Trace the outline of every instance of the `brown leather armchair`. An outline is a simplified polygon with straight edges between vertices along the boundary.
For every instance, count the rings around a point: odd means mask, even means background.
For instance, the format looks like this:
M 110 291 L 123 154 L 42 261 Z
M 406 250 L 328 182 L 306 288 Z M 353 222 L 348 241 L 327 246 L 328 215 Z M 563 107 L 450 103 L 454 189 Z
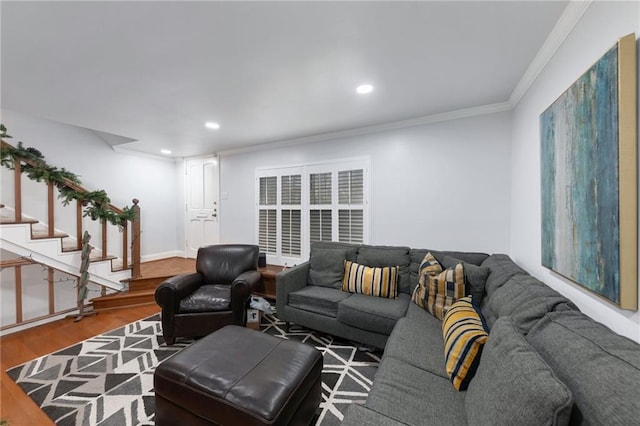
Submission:
M 253 292 L 261 282 L 261 274 L 257 271 L 258 263 L 259 247 L 254 245 L 213 245 L 198 249 L 196 264 L 196 273 L 179 275 L 166 280 L 156 289 L 155 299 L 161 309 L 163 336 L 168 345 L 172 345 L 177 337 L 202 337 L 228 324 L 245 326 L 246 318 L 246 308 Z

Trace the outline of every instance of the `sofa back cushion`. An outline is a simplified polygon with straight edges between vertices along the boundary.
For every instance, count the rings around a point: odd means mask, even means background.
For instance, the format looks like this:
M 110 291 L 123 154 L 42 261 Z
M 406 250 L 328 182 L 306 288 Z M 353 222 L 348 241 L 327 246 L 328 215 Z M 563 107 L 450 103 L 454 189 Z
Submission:
M 392 246 L 359 246 L 356 262 L 359 264 L 374 267 L 398 266 L 398 292 L 410 294 L 413 289 L 410 285 L 410 276 L 409 271 L 410 257 L 409 253 L 410 249 L 408 247 Z
M 557 378 L 553 371 L 528 343 L 510 318 L 502 317 L 496 323 L 490 334 L 483 351 L 477 371 L 468 388 L 465 399 L 465 409 L 468 424 L 511 426 L 565 425 L 569 422 L 573 399 L 572 394 L 565 384 Z
M 344 272 L 344 264 L 345 260 L 354 261 L 356 257 L 358 246 L 341 243 L 329 242 L 317 242 L 311 245 L 310 260 L 310 267 L 307 281 L 309 285 L 314 285 L 333 288 L 341 288 Z
M 640 344 L 615 333 L 603 325 L 577 311 L 550 312 L 533 327 L 526 338 L 550 366 L 558 377 L 569 387 L 575 399 L 575 403 L 571 420 L 572 424 L 630 425 L 638 423 L 640 408 Z
M 526 271 L 513 262 L 509 256 L 505 254 L 493 254 L 482 262 L 481 266 L 490 268 L 490 272 L 485 285 L 486 297 L 490 297 L 497 289 L 503 285 L 512 277 L 518 275 L 528 275 Z
M 490 328 L 498 318 L 504 316 L 511 316 L 515 325 L 519 327 L 526 334 L 546 313 L 559 310 L 579 310 L 573 303 L 556 291 L 530 275 L 515 275 L 491 294 L 486 297 L 481 305 L 483 314 Z

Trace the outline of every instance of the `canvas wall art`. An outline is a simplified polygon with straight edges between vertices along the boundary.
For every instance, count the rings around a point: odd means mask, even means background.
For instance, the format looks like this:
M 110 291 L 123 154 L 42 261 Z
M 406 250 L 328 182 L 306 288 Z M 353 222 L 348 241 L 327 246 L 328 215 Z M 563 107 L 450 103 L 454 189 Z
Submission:
M 631 34 L 622 38 L 550 106 L 540 117 L 541 153 L 542 264 L 624 309 L 638 310 L 637 250 L 637 131 L 635 35 Z

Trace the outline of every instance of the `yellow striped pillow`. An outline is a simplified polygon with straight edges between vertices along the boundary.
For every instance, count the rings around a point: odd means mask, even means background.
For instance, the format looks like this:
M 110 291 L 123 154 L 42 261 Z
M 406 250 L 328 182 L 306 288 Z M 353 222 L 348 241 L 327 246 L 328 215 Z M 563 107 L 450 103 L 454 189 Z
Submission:
M 370 267 L 349 261 L 345 261 L 344 266 L 344 274 L 342 286 L 342 290 L 348 292 L 387 298 L 397 298 L 397 292 L 398 266 L 380 267 Z
M 449 268 L 436 275 L 432 275 L 428 277 L 428 282 L 426 298 L 424 305 L 427 310 L 438 319 L 442 320 L 450 306 L 457 300 L 465 296 L 464 266 L 461 262 L 450 268 Z
M 455 389 L 460 390 L 466 390 L 477 369 L 483 348 L 488 338 L 488 328 L 479 310 L 472 302 L 472 296 L 466 296 L 453 303 L 447 311 L 444 317 L 442 329 L 445 346 L 444 350 L 446 371 Z
M 412 301 L 422 308 L 426 308 L 425 304 L 428 295 L 427 288 L 430 276 L 436 275 L 442 272 L 442 267 L 435 257 L 429 251 L 423 259 L 418 270 L 419 277 L 419 281 L 412 293 Z

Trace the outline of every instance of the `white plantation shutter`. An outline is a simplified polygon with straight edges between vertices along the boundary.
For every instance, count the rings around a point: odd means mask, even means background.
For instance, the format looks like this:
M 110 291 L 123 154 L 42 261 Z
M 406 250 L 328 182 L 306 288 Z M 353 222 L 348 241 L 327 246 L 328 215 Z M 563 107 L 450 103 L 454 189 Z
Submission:
M 311 243 L 318 241 L 337 241 L 355 243 L 368 243 L 368 159 L 344 160 L 327 163 L 256 170 L 256 193 L 258 242 L 262 251 L 269 255 L 268 262 L 278 264 L 296 264 L 309 256 Z
M 281 176 L 281 205 L 283 206 L 281 212 L 281 255 L 299 257 L 302 249 L 301 240 L 301 228 L 302 224 L 301 213 L 301 175 L 289 175 L 285 176 Z M 285 207 L 293 207 L 288 209 Z
M 277 211 L 275 207 L 277 202 L 277 178 L 273 176 L 261 177 L 259 180 L 259 208 L 258 231 L 258 243 L 260 250 L 266 253 L 276 253 L 277 249 L 276 245 L 277 241 Z
M 338 241 L 352 243 L 363 243 L 364 237 L 364 170 L 362 169 L 338 171 L 338 202 L 339 206 L 338 219 Z
M 315 209 L 309 211 L 310 244 L 317 241 L 332 241 L 332 210 L 323 210 Z

